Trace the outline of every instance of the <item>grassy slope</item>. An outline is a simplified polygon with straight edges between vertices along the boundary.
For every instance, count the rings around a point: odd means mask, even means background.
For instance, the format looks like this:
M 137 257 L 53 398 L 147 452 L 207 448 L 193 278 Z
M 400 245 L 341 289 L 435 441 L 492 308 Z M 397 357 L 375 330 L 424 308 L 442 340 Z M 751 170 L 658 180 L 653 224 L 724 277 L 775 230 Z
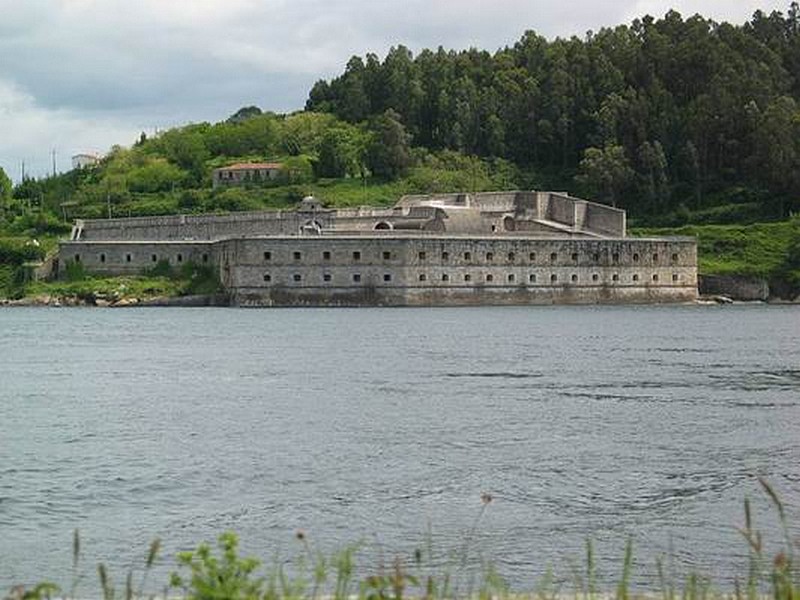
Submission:
M 677 228 L 633 229 L 632 235 L 684 235 L 698 237 L 699 270 L 700 274 L 718 274 L 755 276 L 768 278 L 780 275 L 786 263 L 790 244 L 800 233 L 800 220 L 769 223 L 760 223 L 749 225 L 689 225 Z

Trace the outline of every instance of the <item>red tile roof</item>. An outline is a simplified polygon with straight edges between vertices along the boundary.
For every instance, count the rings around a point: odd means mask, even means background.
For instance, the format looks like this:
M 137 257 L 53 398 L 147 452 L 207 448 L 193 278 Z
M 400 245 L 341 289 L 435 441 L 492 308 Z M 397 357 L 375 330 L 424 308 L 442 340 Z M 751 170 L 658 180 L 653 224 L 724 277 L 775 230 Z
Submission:
M 263 169 L 276 170 L 281 169 L 283 165 L 280 163 L 237 163 L 216 170 L 265 170 Z

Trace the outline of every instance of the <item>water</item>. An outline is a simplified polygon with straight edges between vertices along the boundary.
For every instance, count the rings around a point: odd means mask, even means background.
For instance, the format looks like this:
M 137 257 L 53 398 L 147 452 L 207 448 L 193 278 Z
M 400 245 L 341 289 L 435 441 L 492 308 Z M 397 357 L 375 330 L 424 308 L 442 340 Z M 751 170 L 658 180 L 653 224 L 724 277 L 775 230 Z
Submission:
M 240 533 L 244 551 L 266 559 L 295 557 L 299 549 L 293 533 L 302 528 L 314 545 L 328 552 L 362 540 L 365 563 L 431 545 L 434 563 L 447 570 L 460 563 L 467 537 L 467 563 L 490 557 L 517 589 L 531 589 L 548 566 L 568 575 L 570 560 L 581 562 L 586 538 L 595 540 L 601 580 L 608 585 L 617 578 L 627 537 L 635 541 L 639 582 L 653 585 L 654 557 L 672 550 L 676 570 L 699 569 L 724 584 L 743 571 L 748 548 L 733 527 L 743 524 L 742 499 L 754 498 L 757 522 L 770 540 L 780 540 L 776 519 L 754 476 L 763 475 L 779 490 L 795 523 L 800 520 L 800 308 L 734 305 L 729 307 L 600 307 L 307 310 L 161 309 L 12 309 L 0 311 L 0 589 L 47 578 L 69 582 L 72 529 L 81 529 L 87 589 L 93 589 L 95 562 L 104 560 L 120 582 L 129 566 L 142 564 L 150 539 L 161 536 L 167 557 L 229 529 Z M 172 559 L 161 564 L 152 581 L 165 582 Z M 495 498 L 479 519 L 483 491 Z

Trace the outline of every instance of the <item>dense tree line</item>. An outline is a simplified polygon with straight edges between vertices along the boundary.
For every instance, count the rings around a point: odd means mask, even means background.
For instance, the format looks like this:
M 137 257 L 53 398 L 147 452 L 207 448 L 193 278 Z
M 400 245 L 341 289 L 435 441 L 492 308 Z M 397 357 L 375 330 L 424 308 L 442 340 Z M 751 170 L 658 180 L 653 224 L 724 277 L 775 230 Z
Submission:
M 493 53 L 475 49 L 462 51 L 424 50 L 415 56 L 404 46 L 392 48 L 382 62 L 375 54 L 351 58 L 341 76 L 314 84 L 305 107 L 310 111 L 331 113 L 351 124 L 366 122 L 391 114 L 409 132 L 413 144 L 433 150 L 449 149 L 482 157 L 502 157 L 535 172 L 567 174 L 570 185 L 605 201 L 622 205 L 638 215 L 675 213 L 727 203 L 757 210 L 765 216 L 782 217 L 800 204 L 800 11 L 794 2 L 785 14 L 756 12 L 742 27 L 694 16 L 686 19 L 674 11 L 657 20 L 648 16 L 627 25 L 588 34 L 583 38 L 548 40 L 529 30 L 516 44 Z

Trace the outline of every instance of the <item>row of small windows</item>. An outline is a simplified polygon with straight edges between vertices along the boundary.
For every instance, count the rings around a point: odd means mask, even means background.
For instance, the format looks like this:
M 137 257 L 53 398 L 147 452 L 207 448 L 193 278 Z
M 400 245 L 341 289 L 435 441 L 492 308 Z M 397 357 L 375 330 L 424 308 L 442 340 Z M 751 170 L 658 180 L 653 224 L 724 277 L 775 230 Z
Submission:
M 516 252 L 509 252 L 506 256 L 507 262 L 515 262 L 517 258 Z M 359 251 L 352 251 L 352 258 L 355 262 L 361 260 L 363 254 Z M 485 262 L 492 262 L 495 258 L 493 251 L 485 253 Z M 463 253 L 463 260 L 470 261 L 474 258 L 472 252 L 468 251 Z M 302 260 L 302 253 L 299 251 L 293 251 L 293 258 L 296 262 Z M 322 259 L 326 261 L 331 260 L 331 251 L 322 251 Z M 392 253 L 389 251 L 383 251 L 382 256 L 383 260 L 392 260 Z M 265 251 L 263 254 L 264 261 L 268 261 L 272 260 L 272 251 Z M 421 261 L 427 260 L 427 251 L 420 251 L 417 258 Z M 450 253 L 444 250 L 441 254 L 441 258 L 444 262 L 450 259 Z M 556 262 L 559 258 L 558 253 L 552 253 L 548 256 L 551 262 Z M 536 252 L 531 252 L 528 256 L 529 262 L 535 262 L 537 258 Z M 620 261 L 620 253 L 612 253 L 612 261 L 616 263 Z M 633 262 L 640 262 L 641 258 L 638 253 L 633 253 L 632 258 Z M 570 258 L 574 262 L 578 262 L 579 258 L 579 253 L 572 253 Z M 599 253 L 594 253 L 591 258 L 595 262 L 599 262 L 601 257 Z M 652 262 L 656 264 L 659 260 L 659 255 L 655 252 L 652 256 Z M 678 261 L 679 257 L 678 253 L 672 253 L 671 258 L 673 263 Z
M 99 263 L 107 263 L 107 255 L 104 253 L 100 253 L 98 257 Z M 180 253 L 174 256 L 177 263 L 182 263 L 184 259 L 184 255 Z M 130 264 L 133 260 L 133 255 L 128 252 L 125 256 L 125 262 Z M 155 263 L 159 261 L 159 254 L 151 254 L 150 256 L 151 262 Z M 201 257 L 202 263 L 208 263 L 209 259 L 209 255 L 204 253 Z M 81 262 L 81 254 L 74 254 L 74 262 L 79 263 Z
M 507 283 L 516 283 L 516 275 L 512 273 L 506 275 Z M 358 283 L 362 281 L 362 275 L 358 273 L 353 273 L 352 278 L 353 282 Z M 428 281 L 428 276 L 425 272 L 418 275 L 418 281 L 423 282 Z M 489 273 L 484 276 L 485 282 L 494 282 L 494 274 Z M 303 278 L 301 274 L 293 274 L 291 279 L 295 282 L 301 282 Z M 322 277 L 324 282 L 329 282 L 333 279 L 330 273 L 324 273 Z M 441 281 L 448 282 L 452 279 L 447 272 L 441 275 Z M 383 282 L 392 282 L 392 274 L 386 273 L 383 276 Z M 537 283 L 537 274 L 529 274 L 528 281 L 532 283 Z M 463 275 L 464 282 L 472 282 L 472 274 L 468 273 Z M 572 283 L 576 283 L 580 280 L 577 274 L 572 274 L 569 279 Z M 268 283 L 272 281 L 272 275 L 268 273 L 263 275 L 263 280 Z M 550 282 L 554 283 L 558 282 L 558 276 L 555 274 L 550 274 Z M 653 274 L 651 278 L 652 282 L 659 282 L 659 274 Z M 598 274 L 592 274 L 591 279 L 594 282 L 598 282 L 600 278 Z M 636 282 L 640 281 L 640 275 L 635 273 L 632 277 L 632 281 Z M 620 278 L 619 274 L 612 274 L 612 281 L 619 282 Z M 672 281 L 676 282 L 680 280 L 679 274 L 675 273 L 672 276 Z

